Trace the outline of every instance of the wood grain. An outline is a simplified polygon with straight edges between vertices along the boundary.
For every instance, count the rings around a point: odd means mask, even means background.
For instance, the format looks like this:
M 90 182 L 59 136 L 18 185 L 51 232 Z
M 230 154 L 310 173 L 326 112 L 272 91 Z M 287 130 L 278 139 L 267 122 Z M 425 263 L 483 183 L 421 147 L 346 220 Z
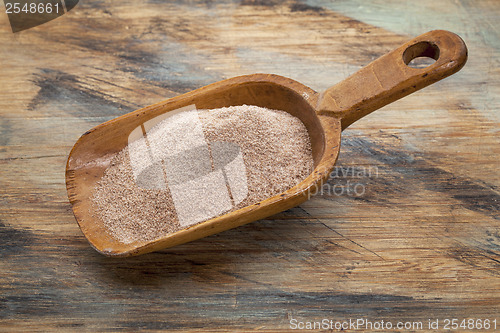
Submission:
M 498 170 L 500 109 L 499 24 L 500 7 L 496 1 L 422 1 L 417 4 L 407 1 L 341 2 L 315 1 L 149 1 L 139 8 L 135 1 L 83 1 L 67 14 L 44 25 L 12 35 L 5 15 L 0 15 L 1 64 L 0 77 L 0 331 L 127 331 L 150 330 L 195 331 L 288 331 L 290 318 L 306 321 L 327 319 L 412 320 L 425 322 L 430 318 L 498 318 L 500 298 L 499 174 Z M 260 221 L 164 251 L 129 259 L 105 258 L 91 248 L 77 226 L 65 193 L 64 176 L 66 158 L 78 136 L 103 121 L 225 78 L 261 72 L 288 76 L 320 92 L 410 38 L 433 28 L 452 30 L 465 39 L 470 51 L 468 65 L 456 75 L 381 109 L 349 127 L 343 134 L 339 162 L 341 176 L 329 179 L 330 189 L 344 188 L 344 193 L 325 192 L 298 207 Z M 357 196 L 347 191 L 350 184 L 363 184 L 364 194 Z

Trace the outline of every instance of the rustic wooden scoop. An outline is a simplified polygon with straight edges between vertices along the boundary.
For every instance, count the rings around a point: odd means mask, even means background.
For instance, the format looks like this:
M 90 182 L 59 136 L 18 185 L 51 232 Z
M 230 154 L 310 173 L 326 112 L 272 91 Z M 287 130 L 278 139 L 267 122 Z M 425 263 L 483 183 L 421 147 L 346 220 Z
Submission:
M 340 147 L 341 131 L 357 120 L 379 108 L 456 72 L 463 67 L 467 59 L 467 49 L 461 38 L 450 32 L 437 30 L 423 34 L 371 63 L 343 81 L 320 94 L 308 87 L 291 79 L 272 74 L 256 74 L 237 77 L 212 84 L 196 90 L 138 110 L 104 123 L 83 134 L 72 149 L 67 162 L 66 179 L 68 195 L 76 218 L 82 231 L 92 246 L 101 253 L 110 256 L 128 256 L 141 254 L 181 244 L 267 217 L 295 206 L 307 200 L 327 179 L 336 162 Z M 289 190 L 260 202 L 206 221 L 149 242 L 122 243 L 110 236 L 102 222 L 94 216 L 90 199 L 93 188 L 109 165 L 113 156 L 127 146 L 129 134 L 137 127 L 149 120 L 167 112 L 194 104 L 199 109 L 211 109 L 246 104 L 286 111 L 302 120 L 310 135 L 315 169 L 304 181 Z M 413 68 L 407 65 L 416 57 L 428 57 L 436 60 L 433 64 L 423 68 Z

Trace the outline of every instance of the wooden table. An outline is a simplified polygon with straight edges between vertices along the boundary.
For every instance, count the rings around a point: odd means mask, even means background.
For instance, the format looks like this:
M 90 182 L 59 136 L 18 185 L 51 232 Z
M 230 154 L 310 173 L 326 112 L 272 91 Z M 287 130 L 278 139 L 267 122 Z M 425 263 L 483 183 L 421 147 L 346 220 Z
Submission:
M 427 330 L 429 318 L 443 330 L 446 319 L 469 319 L 496 320 L 500 330 L 500 175 L 499 170 L 500 135 L 500 4 L 495 1 L 371 1 L 276 1 L 272 0 L 143 2 L 127 1 L 81 1 L 71 12 L 39 27 L 12 34 L 5 14 L 0 15 L 0 278 L 0 331 L 131 331 L 146 330 L 210 331 L 241 330 L 282 331 L 325 319 L 333 323 L 361 319 L 373 322 L 421 322 Z M 469 62 L 460 73 L 371 114 L 345 131 L 337 171 L 329 182 L 330 190 L 298 207 L 249 225 L 157 253 L 127 259 L 107 258 L 91 249 L 75 222 L 66 194 L 64 173 L 66 158 L 73 144 L 83 132 L 106 120 L 224 78 L 257 72 L 274 73 L 293 78 L 320 92 L 411 37 L 436 28 L 452 30 L 463 37 L 469 48 Z

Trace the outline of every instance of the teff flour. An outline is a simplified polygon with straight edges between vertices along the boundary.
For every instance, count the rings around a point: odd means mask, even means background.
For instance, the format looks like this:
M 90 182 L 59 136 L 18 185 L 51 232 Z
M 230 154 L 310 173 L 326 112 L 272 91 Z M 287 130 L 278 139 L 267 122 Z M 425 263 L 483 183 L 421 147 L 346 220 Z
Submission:
M 122 242 L 149 241 L 220 215 L 248 206 L 288 190 L 306 178 L 313 170 L 313 161 L 309 136 L 303 122 L 286 112 L 253 106 L 243 105 L 217 109 L 180 112 L 168 117 L 146 131 L 145 137 L 140 136 L 117 154 L 96 185 L 91 198 L 95 217 L 100 219 L 113 237 Z

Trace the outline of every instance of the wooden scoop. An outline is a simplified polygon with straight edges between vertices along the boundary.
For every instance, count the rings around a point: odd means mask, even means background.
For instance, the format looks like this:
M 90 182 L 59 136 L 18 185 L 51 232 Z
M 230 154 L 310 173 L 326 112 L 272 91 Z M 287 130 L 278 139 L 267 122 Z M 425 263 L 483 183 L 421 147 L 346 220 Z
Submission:
M 130 113 L 104 123 L 90 130 L 81 136 L 74 146 L 67 161 L 66 180 L 68 195 L 76 218 L 82 231 L 90 243 L 98 252 L 110 256 L 128 256 L 141 254 L 174 246 L 239 226 L 277 213 L 293 207 L 305 201 L 323 185 L 333 168 L 338 156 L 341 138 L 341 131 L 360 118 L 379 108 L 456 72 L 463 67 L 467 59 L 467 49 L 461 38 L 450 32 L 437 30 L 423 34 L 371 63 L 343 81 L 320 94 L 308 87 L 291 79 L 271 74 L 256 74 L 237 77 L 218 82 Z M 195 104 L 198 109 L 211 109 L 246 104 L 286 111 L 302 120 L 309 132 L 315 167 L 314 171 L 298 185 L 284 192 L 257 203 L 148 242 L 138 241 L 128 244 L 122 243 L 110 236 L 101 220 L 95 217 L 90 199 L 93 188 L 117 153 L 127 146 L 129 134 L 136 128 L 147 121 L 167 112 Z M 433 64 L 423 68 L 412 68 L 407 65 L 416 57 L 428 57 L 436 60 Z

